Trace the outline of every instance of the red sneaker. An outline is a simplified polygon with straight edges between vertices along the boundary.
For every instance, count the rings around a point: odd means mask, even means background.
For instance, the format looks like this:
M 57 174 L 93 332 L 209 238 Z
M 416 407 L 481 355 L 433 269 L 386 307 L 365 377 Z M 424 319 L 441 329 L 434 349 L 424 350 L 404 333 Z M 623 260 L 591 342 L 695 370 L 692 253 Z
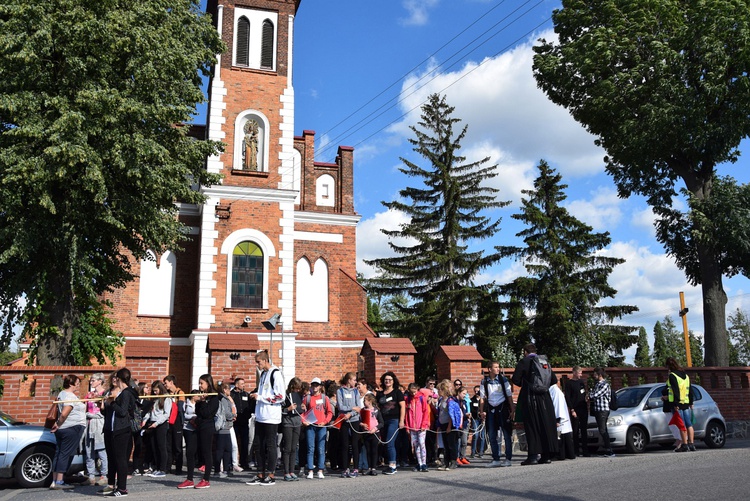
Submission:
M 205 466 L 206 465 L 202 466 L 199 469 L 198 467 L 198 471 L 203 472 L 205 472 Z
M 195 489 L 200 489 L 209 488 L 210 486 L 210 482 L 205 480 L 206 479 L 202 479 L 199 483 L 194 486 Z
M 472 463 L 465 457 L 463 458 L 462 459 L 464 465 L 468 465 Z
M 178 485 L 177 488 L 180 489 L 194 488 L 195 486 L 193 481 L 191 480 L 185 480 L 185 481 Z

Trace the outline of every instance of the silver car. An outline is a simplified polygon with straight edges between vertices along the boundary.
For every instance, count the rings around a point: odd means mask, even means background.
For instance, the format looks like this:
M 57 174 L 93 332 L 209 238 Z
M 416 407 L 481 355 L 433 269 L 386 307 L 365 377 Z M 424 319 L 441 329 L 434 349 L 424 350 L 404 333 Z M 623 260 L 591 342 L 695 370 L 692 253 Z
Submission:
M 649 444 L 659 444 L 667 449 L 674 444 L 675 440 L 668 423 L 671 415 L 663 412 L 662 392 L 666 383 L 653 383 L 623 388 L 617 391 L 618 410 L 611 411 L 607 423 L 611 443 L 613 447 L 625 447 L 629 453 L 643 453 Z M 694 422 L 694 436 L 696 440 L 703 440 L 710 449 L 724 447 L 726 438 L 726 425 L 716 403 L 703 387 L 693 384 L 694 400 L 693 406 Z M 596 446 L 600 440 L 595 418 L 590 415 L 588 423 L 588 442 L 590 446 Z
M 23 487 L 43 487 L 51 484 L 51 469 L 56 446 L 56 438 L 50 430 L 38 425 L 30 425 L 16 420 L 7 414 L 0 412 L 0 478 L 14 478 Z M 72 474 L 82 470 L 84 466 L 82 456 L 76 455 L 68 473 Z

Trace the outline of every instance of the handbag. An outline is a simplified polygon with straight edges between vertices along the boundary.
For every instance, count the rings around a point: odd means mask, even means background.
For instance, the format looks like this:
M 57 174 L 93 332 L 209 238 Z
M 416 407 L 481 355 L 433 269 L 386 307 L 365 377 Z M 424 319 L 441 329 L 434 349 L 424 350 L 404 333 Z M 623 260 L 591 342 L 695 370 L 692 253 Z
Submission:
M 58 419 L 59 415 L 59 407 L 57 403 L 53 403 L 47 413 L 45 417 L 44 428 L 50 429 L 54 426 Z

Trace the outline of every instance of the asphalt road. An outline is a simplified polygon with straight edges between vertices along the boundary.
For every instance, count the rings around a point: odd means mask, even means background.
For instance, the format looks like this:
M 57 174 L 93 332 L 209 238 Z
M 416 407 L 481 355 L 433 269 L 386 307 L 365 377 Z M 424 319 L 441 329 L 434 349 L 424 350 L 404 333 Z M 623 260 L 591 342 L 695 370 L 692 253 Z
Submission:
M 248 486 L 243 483 L 253 475 L 245 472 L 228 479 L 211 479 L 211 488 L 203 490 L 178 490 L 175 486 L 185 478 L 169 475 L 163 479 L 137 476 L 128 482 L 129 498 L 159 501 L 194 499 L 201 500 L 226 500 L 256 498 L 266 500 L 345 501 L 370 499 L 396 501 L 416 499 L 469 501 L 473 499 L 548 500 L 564 501 L 585 500 L 599 501 L 672 499 L 680 501 L 747 500 L 750 496 L 750 439 L 729 440 L 724 448 L 713 451 L 698 443 L 698 452 L 679 454 L 656 448 L 639 455 L 619 454 L 614 458 L 591 457 L 536 466 L 520 466 L 521 457 L 514 458 L 512 468 L 485 468 L 488 460 L 476 460 L 469 466 L 446 472 L 416 473 L 401 469 L 396 475 L 345 479 L 332 475 L 322 480 L 301 480 L 297 482 L 279 482 L 274 486 Z M 100 487 L 79 487 L 66 492 L 43 489 L 20 489 L 12 481 L 1 481 L 0 486 L 0 501 L 33 501 L 81 498 L 102 498 L 97 492 Z

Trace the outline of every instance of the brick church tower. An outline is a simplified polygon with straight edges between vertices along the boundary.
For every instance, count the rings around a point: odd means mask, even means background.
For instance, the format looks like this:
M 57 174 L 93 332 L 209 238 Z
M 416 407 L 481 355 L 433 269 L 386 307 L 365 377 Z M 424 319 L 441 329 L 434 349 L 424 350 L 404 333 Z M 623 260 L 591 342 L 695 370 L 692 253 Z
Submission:
M 203 206 L 180 206 L 180 218 L 189 228 L 190 237 L 180 252 L 167 252 L 136 264 L 141 278 L 124 290 L 114 293 L 116 327 L 126 336 L 125 361 L 138 379 L 160 378 L 173 372 L 184 388 L 196 386 L 199 375 L 210 372 L 216 379 L 238 374 L 253 380 L 255 367 L 253 356 L 258 349 L 267 349 L 288 380 L 294 374 L 306 380 L 316 377 L 338 379 L 343 372 L 362 370 L 358 356 L 365 339 L 374 335 L 366 323 L 366 294 L 356 280 L 356 226 L 360 218 L 353 206 L 353 148 L 341 146 L 333 163 L 314 161 L 314 132 L 305 130 L 301 136 L 294 136 L 293 27 L 300 0 L 209 0 L 207 9 L 228 49 L 220 55 L 209 88 L 208 122 L 205 128 L 198 128 L 206 138 L 225 142 L 225 153 L 207 159 L 206 169 L 224 176 L 220 185 L 198 188 L 209 197 Z M 279 320 L 274 331 L 262 324 L 278 313 Z

